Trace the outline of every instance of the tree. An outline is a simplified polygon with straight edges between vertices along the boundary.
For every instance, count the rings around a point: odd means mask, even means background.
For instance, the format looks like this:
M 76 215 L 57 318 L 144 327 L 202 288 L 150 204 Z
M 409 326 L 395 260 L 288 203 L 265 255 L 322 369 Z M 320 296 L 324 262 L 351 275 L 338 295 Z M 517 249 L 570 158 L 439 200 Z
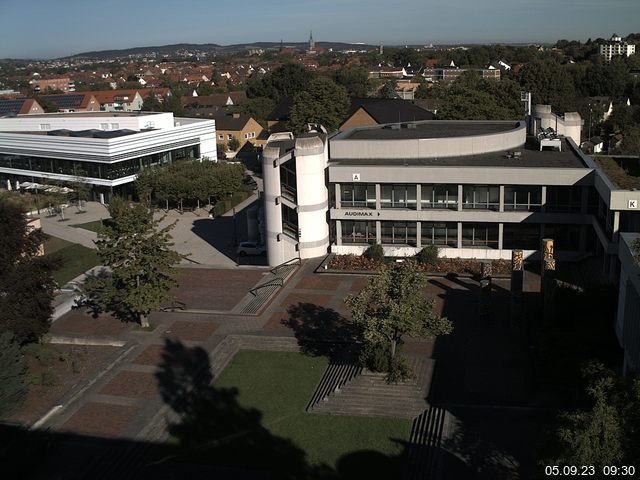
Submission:
M 47 331 L 50 325 L 49 320 L 53 311 L 52 304 L 56 284 L 51 275 L 51 271 L 58 265 L 53 258 L 38 256 L 46 235 L 39 229 L 28 229 L 26 220 L 20 207 L 4 199 L 0 198 L 0 280 L 0 332 L 11 331 L 19 344 L 36 341 Z
M 589 401 L 589 407 L 560 415 L 560 426 L 556 431 L 559 453 L 558 457 L 552 461 L 556 464 L 573 465 L 594 465 L 597 469 L 607 465 L 623 464 L 637 460 L 637 453 L 640 449 L 640 378 L 620 379 L 616 374 L 599 363 L 591 362 L 584 368 L 583 374 L 587 381 L 586 393 Z
M 338 84 L 346 88 L 350 97 L 367 97 L 368 94 L 371 87 L 367 71 L 364 67 L 358 66 L 352 66 L 336 70 L 332 75 L 332 79 Z
M 306 88 L 307 84 L 315 77 L 314 73 L 300 65 L 288 63 L 261 78 L 251 78 L 247 83 L 247 94 L 249 98 L 266 97 L 277 103 L 285 97 L 295 95 Z
M 142 108 L 141 106 L 142 111 L 158 112 L 162 110 L 162 105 L 157 98 L 151 91 L 145 97 L 143 101 Z
M 240 143 L 238 139 L 234 137 L 235 138 L 230 139 L 227 144 L 227 148 L 231 151 L 237 151 L 240 147 Z
M 170 290 L 177 286 L 174 267 L 180 260 L 181 256 L 170 248 L 172 246 L 170 232 L 176 223 L 159 228 L 160 220 L 154 220 L 152 212 L 146 203 L 133 204 L 115 196 L 109 206 L 110 219 L 99 232 L 97 241 L 98 253 L 107 270 L 88 279 L 81 289 L 83 301 L 97 312 L 111 311 L 125 321 L 135 321 L 147 328 L 149 313 L 171 297 Z
M 10 413 L 21 405 L 28 390 L 26 379 L 27 366 L 19 346 L 11 332 L 5 331 L 0 334 L 0 415 L 5 415 Z
M 451 322 L 434 311 L 434 301 L 426 297 L 424 291 L 426 280 L 416 262 L 407 259 L 398 266 L 382 268 L 378 275 L 369 278 L 367 285 L 356 295 L 347 295 L 345 302 L 349 308 L 355 325 L 361 330 L 365 347 L 382 345 L 389 362 L 389 372 L 397 361 L 396 356 L 399 345 L 403 342 L 403 338 L 408 335 L 415 338 L 428 338 L 451 333 L 453 329 Z
M 574 104 L 575 100 L 575 91 L 573 81 L 566 68 L 556 62 L 536 60 L 525 65 L 520 76 L 520 85 L 526 90 L 532 92 L 534 104 L 546 104 L 551 105 L 554 111 L 560 113 L 571 111 L 575 108 Z
M 250 116 L 260 123 L 264 128 L 266 125 L 266 119 L 269 114 L 275 107 L 275 103 L 270 99 L 266 97 L 258 97 L 254 98 L 249 98 L 239 106 L 240 113 Z
M 305 133 L 308 123 L 317 123 L 323 125 L 329 132 L 337 129 L 343 121 L 350 103 L 346 89 L 325 77 L 318 77 L 309 83 L 306 89 L 295 96 L 290 115 L 289 127 L 297 134 Z
M 76 165 L 74 165 L 73 170 L 73 175 L 74 177 L 70 187 L 73 189 L 73 198 L 77 203 L 77 207 L 79 212 L 83 212 L 83 203 L 89 200 L 89 192 L 90 192 L 85 175 L 86 175 L 83 169 Z
M 389 80 L 384 84 L 379 92 L 379 98 L 392 99 L 397 98 L 396 89 L 397 81 L 393 80 Z

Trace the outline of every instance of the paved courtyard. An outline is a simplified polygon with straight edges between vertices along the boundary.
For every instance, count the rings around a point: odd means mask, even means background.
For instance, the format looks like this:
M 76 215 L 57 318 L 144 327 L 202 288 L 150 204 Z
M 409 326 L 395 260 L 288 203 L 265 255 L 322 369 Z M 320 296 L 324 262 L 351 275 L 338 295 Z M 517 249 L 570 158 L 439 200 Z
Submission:
M 349 315 L 343 300 L 348 293 L 356 293 L 366 284 L 367 276 L 314 273 L 318 260 L 303 263 L 258 315 L 240 315 L 230 313 L 252 287 L 265 277 L 267 270 L 244 267 L 224 269 L 198 267 L 180 269 L 180 287 L 175 295 L 184 305 L 184 310 L 157 312 L 150 316 L 152 328 L 149 332 L 105 315 L 94 318 L 80 310 L 73 310 L 54 323 L 50 334 L 90 342 L 118 340 L 124 345 L 111 350 L 109 356 L 97 365 L 92 373 L 51 401 L 50 407 L 63 406 L 41 421 L 40 427 L 107 438 L 112 437 L 142 441 L 155 441 L 166 438 L 170 414 L 158 386 L 157 371 L 167 356 L 167 348 L 173 341 L 188 347 L 199 347 L 209 354 L 210 361 L 216 362 L 213 352 L 221 352 L 229 335 L 244 335 L 259 339 L 287 338 L 293 341 L 307 326 L 315 329 L 314 333 L 337 339 L 343 332 L 341 325 Z M 466 278 L 431 278 L 425 292 L 436 300 L 437 309 L 453 321 L 456 333 L 435 341 L 408 341 L 404 347 L 407 353 L 435 358 L 437 363 L 431 389 L 432 400 L 445 405 L 456 405 L 471 401 L 479 405 L 491 405 L 504 403 L 525 404 L 524 380 L 527 376 L 525 339 L 522 331 L 507 327 L 508 280 L 494 280 L 493 319 L 489 324 L 479 323 L 477 312 L 479 293 L 477 281 Z M 294 317 L 302 329 L 292 328 Z

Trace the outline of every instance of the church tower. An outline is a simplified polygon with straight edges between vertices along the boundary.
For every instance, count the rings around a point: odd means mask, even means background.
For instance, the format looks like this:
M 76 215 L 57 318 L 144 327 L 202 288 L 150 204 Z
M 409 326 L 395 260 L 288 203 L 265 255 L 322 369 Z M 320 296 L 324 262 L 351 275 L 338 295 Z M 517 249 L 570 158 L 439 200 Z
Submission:
M 312 31 L 310 31 L 309 44 L 309 51 L 314 51 L 315 49 L 315 42 L 312 35 Z

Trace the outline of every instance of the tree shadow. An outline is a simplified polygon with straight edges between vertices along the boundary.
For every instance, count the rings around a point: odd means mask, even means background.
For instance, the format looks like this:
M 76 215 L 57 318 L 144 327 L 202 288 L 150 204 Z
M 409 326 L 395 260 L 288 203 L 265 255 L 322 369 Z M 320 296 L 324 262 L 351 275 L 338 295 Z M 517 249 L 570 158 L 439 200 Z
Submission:
M 315 356 L 327 356 L 331 361 L 346 360 L 345 356 L 355 358 L 360 350 L 360 332 L 353 324 L 336 310 L 311 303 L 299 303 L 295 305 L 290 305 L 287 310 L 289 317 L 281 322 L 293 330 L 303 353 Z

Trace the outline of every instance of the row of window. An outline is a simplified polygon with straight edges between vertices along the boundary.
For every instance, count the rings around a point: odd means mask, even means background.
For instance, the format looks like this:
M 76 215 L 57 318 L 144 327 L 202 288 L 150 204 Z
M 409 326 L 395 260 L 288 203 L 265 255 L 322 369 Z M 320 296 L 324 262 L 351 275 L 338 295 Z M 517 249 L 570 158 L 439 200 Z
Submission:
M 248 133 L 244 133 L 244 138 L 247 139 L 251 139 L 256 137 L 256 133 L 254 132 L 246 132 Z M 219 134 L 218 137 L 219 140 L 223 141 L 226 139 L 225 138 L 224 134 Z M 232 134 L 227 134 L 227 140 L 232 140 L 235 136 Z
M 115 163 L 100 163 L 18 155 L 0 154 L 0 167 L 10 168 L 48 173 L 77 176 L 100 179 L 112 180 L 136 174 L 143 169 L 167 164 L 184 159 L 194 159 L 199 157 L 199 145 L 181 148 L 165 152 L 148 155 Z
M 500 187 L 484 185 L 464 185 L 462 199 L 458 198 L 458 186 L 450 184 L 438 184 L 436 185 L 421 185 L 419 203 L 421 209 L 444 209 L 457 210 L 461 200 L 463 209 L 478 209 L 500 211 Z M 542 206 L 542 186 L 504 186 L 504 211 L 539 211 Z M 380 184 L 380 208 L 417 209 L 418 202 L 416 184 Z M 582 192 L 581 187 L 548 187 L 545 207 L 549 212 L 580 211 L 581 206 Z M 340 202 L 342 207 L 376 208 L 376 184 L 340 184 Z
M 538 249 L 542 238 L 541 224 L 503 224 L 503 249 L 516 249 L 533 250 Z M 499 225 L 494 223 L 462 223 L 461 239 L 463 248 L 488 248 L 497 249 L 499 245 Z M 421 222 L 420 229 L 420 242 L 422 246 L 433 245 L 444 247 L 458 247 L 458 224 L 454 222 L 433 223 L 429 222 Z M 387 245 L 396 245 L 417 246 L 417 222 L 402 222 L 380 221 L 380 243 Z M 341 221 L 341 239 L 343 244 L 371 244 L 376 243 L 377 235 L 376 222 L 370 221 Z M 577 250 L 579 241 L 579 225 L 553 225 L 549 224 L 545 226 L 544 235 L 554 239 L 559 249 L 570 250 Z

